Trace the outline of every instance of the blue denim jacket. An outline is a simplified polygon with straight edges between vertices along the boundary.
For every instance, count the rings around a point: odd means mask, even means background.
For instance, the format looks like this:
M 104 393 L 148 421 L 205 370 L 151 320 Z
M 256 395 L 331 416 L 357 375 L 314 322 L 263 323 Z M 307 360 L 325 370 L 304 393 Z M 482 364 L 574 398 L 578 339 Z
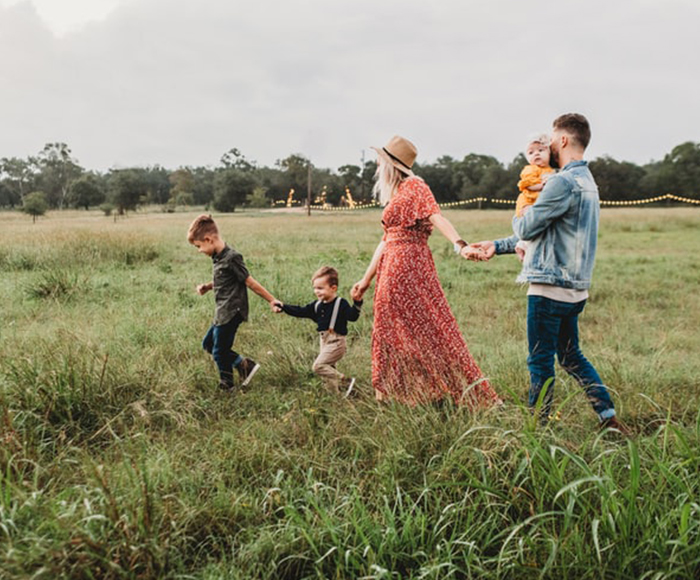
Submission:
M 575 289 L 586 289 L 590 286 L 596 251 L 599 220 L 599 200 L 597 187 L 586 161 L 573 161 L 565 166 L 559 173 L 550 177 L 535 203 L 522 217 L 513 219 L 513 236 L 495 241 L 496 254 L 512 253 L 519 238 L 530 242 L 527 250 L 518 282 L 540 283 Z

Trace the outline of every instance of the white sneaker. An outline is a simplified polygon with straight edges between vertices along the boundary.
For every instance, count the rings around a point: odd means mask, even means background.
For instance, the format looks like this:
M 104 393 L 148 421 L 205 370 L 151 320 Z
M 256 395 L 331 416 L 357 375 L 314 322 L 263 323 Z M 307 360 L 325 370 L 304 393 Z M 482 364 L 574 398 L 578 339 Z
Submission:
M 348 386 L 343 396 L 344 398 L 348 398 L 352 396 L 354 387 L 356 381 L 355 378 L 350 378 Z
M 241 387 L 246 387 L 260 368 L 261 365 L 259 363 L 255 363 L 252 359 L 245 358 L 240 364 L 238 368 L 239 374 L 242 380 Z

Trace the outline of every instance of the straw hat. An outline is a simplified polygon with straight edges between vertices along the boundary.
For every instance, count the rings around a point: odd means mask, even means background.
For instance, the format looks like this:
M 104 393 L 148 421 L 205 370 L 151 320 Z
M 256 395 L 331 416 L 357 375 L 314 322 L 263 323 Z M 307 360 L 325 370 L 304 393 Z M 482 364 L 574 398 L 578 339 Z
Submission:
M 383 148 L 371 147 L 382 157 L 403 173 L 409 176 L 413 176 L 412 167 L 417 155 L 417 150 L 414 144 L 402 137 L 398 136 L 393 136 Z

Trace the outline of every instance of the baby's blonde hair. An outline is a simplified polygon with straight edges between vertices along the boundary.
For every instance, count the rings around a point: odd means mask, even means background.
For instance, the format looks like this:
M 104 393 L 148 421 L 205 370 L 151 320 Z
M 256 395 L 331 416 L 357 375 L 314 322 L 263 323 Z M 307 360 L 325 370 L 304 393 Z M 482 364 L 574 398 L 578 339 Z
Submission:
M 550 136 L 546 133 L 535 133 L 530 135 L 526 143 L 525 151 L 531 143 L 536 143 L 541 144 L 547 147 L 550 145 Z

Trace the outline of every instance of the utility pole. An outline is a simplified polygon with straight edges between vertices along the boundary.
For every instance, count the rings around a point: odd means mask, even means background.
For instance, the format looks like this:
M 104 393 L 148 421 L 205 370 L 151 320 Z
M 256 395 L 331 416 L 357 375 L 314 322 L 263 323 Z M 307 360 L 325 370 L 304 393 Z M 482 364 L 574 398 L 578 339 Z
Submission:
M 361 193 L 360 198 L 364 204 L 365 196 L 364 178 L 365 162 L 365 151 L 363 148 L 361 151 L 361 168 L 360 181 L 361 179 L 360 188 Z
M 309 161 L 307 168 L 307 216 L 311 217 L 311 175 L 312 165 Z

